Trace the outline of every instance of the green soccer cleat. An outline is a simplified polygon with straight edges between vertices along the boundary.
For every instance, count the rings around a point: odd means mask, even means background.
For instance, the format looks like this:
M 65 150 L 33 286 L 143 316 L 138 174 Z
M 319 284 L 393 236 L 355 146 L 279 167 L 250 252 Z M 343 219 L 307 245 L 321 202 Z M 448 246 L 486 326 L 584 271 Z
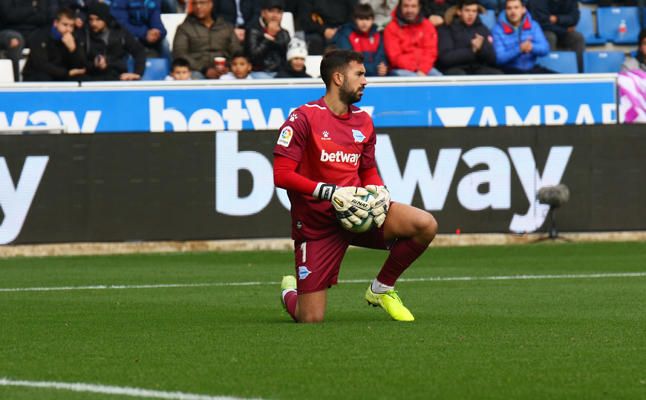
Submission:
M 369 305 L 382 307 L 394 320 L 407 322 L 414 321 L 414 317 L 410 311 L 404 306 L 396 291 L 394 290 L 390 290 L 382 294 L 374 293 L 369 286 L 365 294 L 365 298 Z

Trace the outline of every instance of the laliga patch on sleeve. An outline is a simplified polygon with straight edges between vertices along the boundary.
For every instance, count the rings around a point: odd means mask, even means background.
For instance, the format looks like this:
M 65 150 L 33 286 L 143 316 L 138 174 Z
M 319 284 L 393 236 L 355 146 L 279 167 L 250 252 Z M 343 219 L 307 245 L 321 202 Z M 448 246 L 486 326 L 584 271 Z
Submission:
M 293 135 L 293 131 L 292 127 L 288 126 L 285 126 L 281 131 L 276 145 L 280 145 L 284 147 L 289 147 L 289 145 L 292 139 Z

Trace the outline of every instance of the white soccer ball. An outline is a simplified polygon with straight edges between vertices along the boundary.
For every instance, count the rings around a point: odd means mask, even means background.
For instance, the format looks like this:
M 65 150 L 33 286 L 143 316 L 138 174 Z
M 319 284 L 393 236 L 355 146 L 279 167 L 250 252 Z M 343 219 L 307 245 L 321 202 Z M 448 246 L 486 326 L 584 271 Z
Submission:
M 350 228 L 345 228 L 348 230 L 355 233 L 361 233 L 369 231 L 374 225 L 373 216 L 370 212 L 371 208 L 370 203 L 375 197 L 371 194 L 361 196 L 356 196 L 366 203 L 366 206 L 361 208 L 369 212 L 368 216 L 362 220 L 358 225 L 354 225 Z

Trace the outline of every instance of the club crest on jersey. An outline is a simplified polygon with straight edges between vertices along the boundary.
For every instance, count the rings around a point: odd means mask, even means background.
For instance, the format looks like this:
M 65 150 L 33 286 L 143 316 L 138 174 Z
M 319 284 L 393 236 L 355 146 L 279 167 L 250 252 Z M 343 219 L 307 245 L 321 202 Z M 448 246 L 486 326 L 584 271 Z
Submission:
M 305 266 L 299 266 L 298 269 L 298 274 L 299 280 L 303 280 L 307 278 L 311 273 L 311 271 Z
M 360 131 L 355 129 L 352 129 L 352 133 L 355 141 L 357 143 L 362 143 L 365 139 L 366 138 L 364 134 Z
M 277 144 L 282 146 L 285 147 L 289 147 L 289 145 L 292 139 L 293 135 L 293 129 L 289 126 L 285 126 L 281 131 L 278 139 Z

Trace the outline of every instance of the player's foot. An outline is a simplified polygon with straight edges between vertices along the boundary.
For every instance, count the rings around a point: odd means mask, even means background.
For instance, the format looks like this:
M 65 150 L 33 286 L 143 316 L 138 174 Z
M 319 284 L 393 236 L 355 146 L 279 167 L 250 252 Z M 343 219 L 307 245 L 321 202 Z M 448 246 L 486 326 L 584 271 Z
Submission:
M 414 321 L 414 317 L 410 311 L 404 306 L 396 291 L 394 290 L 390 290 L 382 294 L 373 292 L 369 286 L 365 294 L 365 298 L 368 303 L 373 306 L 381 306 L 395 321 L 403 321 L 407 322 Z
M 295 276 L 291 275 L 286 275 L 288 276 L 283 276 L 281 283 L 281 303 L 282 303 L 284 307 L 286 307 L 285 300 L 285 292 L 288 291 L 293 291 L 295 292 L 297 288 L 297 282 Z

